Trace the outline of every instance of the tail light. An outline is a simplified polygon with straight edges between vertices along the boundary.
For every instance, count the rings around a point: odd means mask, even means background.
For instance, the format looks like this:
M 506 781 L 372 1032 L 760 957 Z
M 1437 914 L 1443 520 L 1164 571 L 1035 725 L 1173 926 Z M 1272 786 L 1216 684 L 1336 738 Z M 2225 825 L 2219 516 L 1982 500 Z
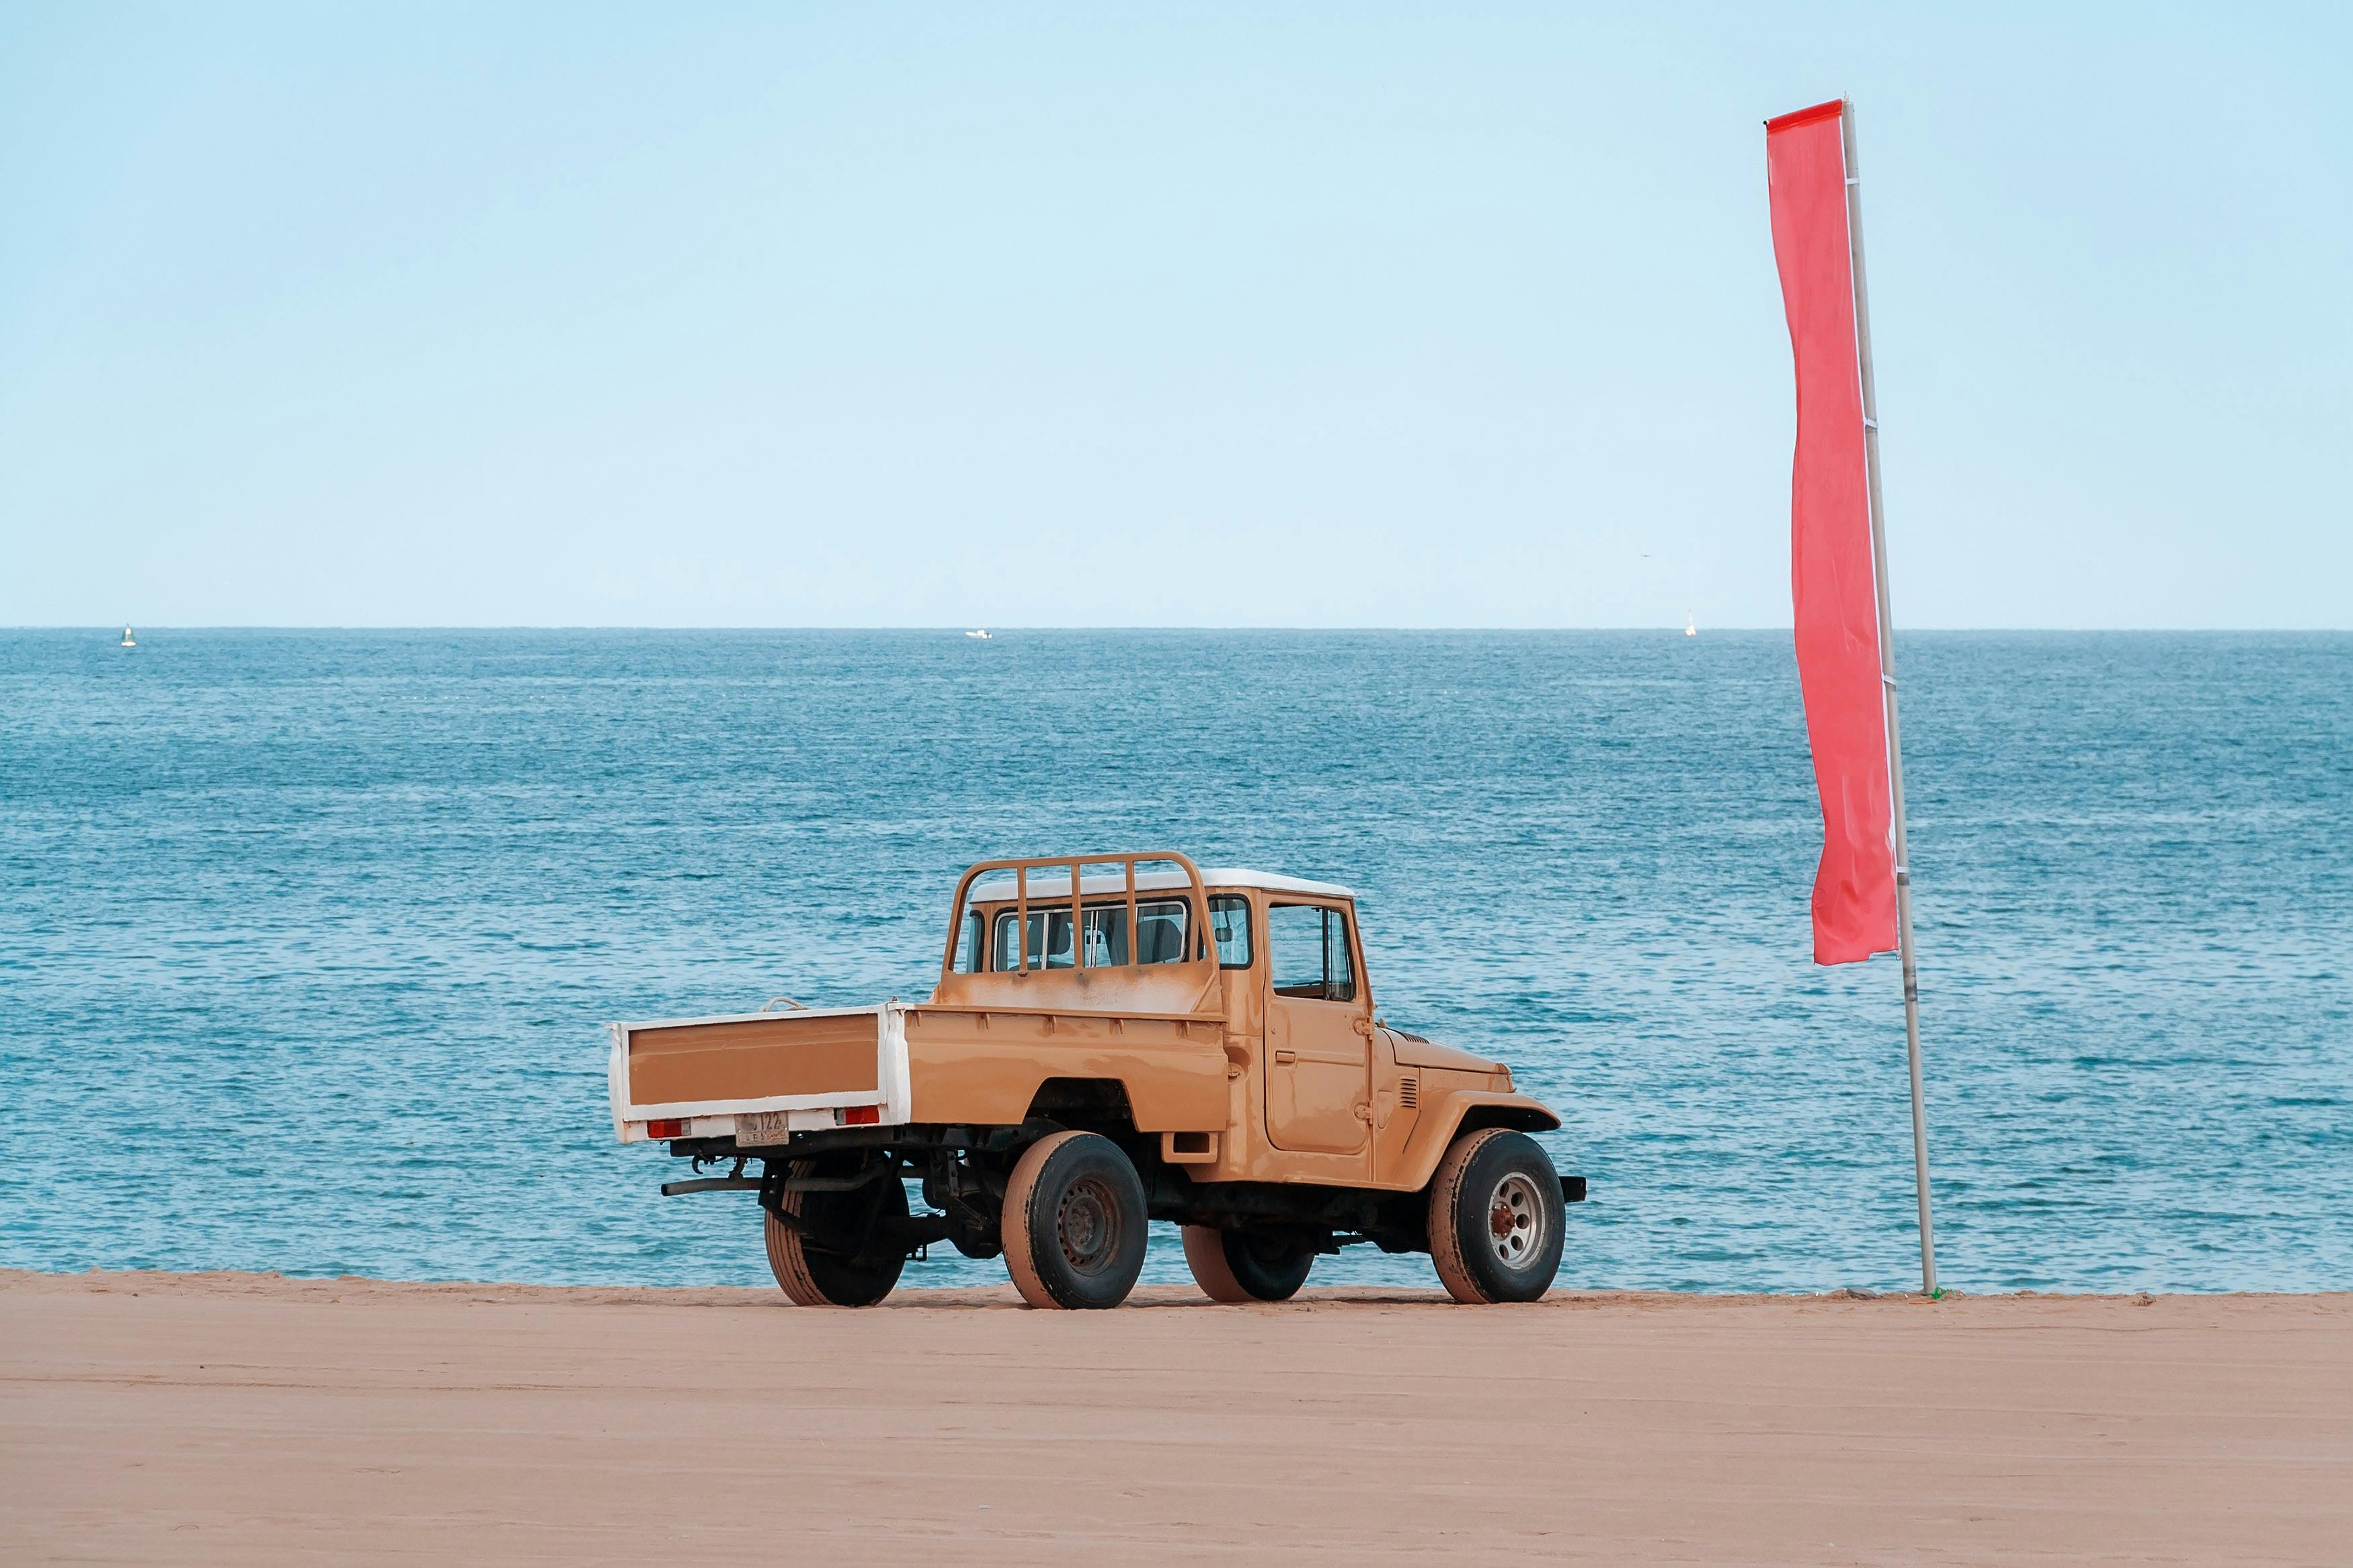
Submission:
M 685 1135 L 686 1123 L 683 1119 L 660 1119 L 649 1121 L 646 1124 L 649 1139 L 659 1141 L 681 1138 Z
M 843 1108 L 839 1112 L 839 1124 L 844 1126 L 880 1125 L 880 1107 L 871 1105 Z

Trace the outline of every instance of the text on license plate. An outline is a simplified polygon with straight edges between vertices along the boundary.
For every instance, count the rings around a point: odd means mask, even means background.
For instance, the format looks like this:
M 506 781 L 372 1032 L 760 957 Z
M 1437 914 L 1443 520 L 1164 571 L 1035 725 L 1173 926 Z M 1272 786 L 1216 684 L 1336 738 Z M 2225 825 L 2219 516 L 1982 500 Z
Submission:
M 735 1121 L 735 1142 L 740 1145 L 780 1144 L 788 1142 L 790 1129 L 788 1123 L 789 1112 L 782 1110 L 737 1115 Z

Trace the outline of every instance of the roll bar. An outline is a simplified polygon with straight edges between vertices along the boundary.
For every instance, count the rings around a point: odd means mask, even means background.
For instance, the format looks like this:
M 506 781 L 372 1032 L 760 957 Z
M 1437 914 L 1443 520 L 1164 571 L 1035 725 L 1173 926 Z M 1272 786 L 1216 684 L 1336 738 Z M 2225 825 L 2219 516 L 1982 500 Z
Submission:
M 974 864 L 963 875 L 956 887 L 941 973 L 944 981 L 954 973 L 957 942 L 964 925 L 970 891 L 980 878 L 991 872 L 1011 871 L 1014 876 L 1018 970 L 1027 973 L 1031 963 L 1028 915 L 1029 909 L 1029 880 L 1031 871 L 1045 868 L 1068 868 L 1074 967 L 1084 967 L 1083 867 L 1118 865 L 1124 867 L 1129 961 L 1124 967 L 1140 967 L 1137 918 L 1137 868 L 1140 863 L 1159 862 L 1181 868 L 1189 881 L 1188 899 L 1193 911 L 1191 929 L 1196 952 L 1182 962 L 1192 963 L 1212 953 L 1207 894 L 1199 868 L 1190 858 L 1172 850 L 993 859 Z

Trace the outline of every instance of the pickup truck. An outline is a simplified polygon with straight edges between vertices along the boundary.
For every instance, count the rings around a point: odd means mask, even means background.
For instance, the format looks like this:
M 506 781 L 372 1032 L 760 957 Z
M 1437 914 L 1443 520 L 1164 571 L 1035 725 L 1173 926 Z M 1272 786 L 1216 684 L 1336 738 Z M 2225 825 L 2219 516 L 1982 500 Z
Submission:
M 1344 887 L 1264 872 L 1201 868 L 1182 854 L 1158 852 L 992 860 L 970 868 L 956 886 L 939 980 L 928 1002 L 808 1009 L 779 998 L 756 1014 L 611 1025 L 608 1068 L 613 1125 L 623 1142 L 659 1142 L 710 1174 L 664 1184 L 664 1194 L 756 1191 L 771 1268 L 796 1305 L 867 1306 L 888 1295 L 909 1260 L 943 1240 L 974 1259 L 1002 1256 L 1019 1295 L 1035 1308 L 1107 1308 L 1125 1300 L 1142 1270 L 1150 1220 L 1177 1223 L 1193 1278 L 1218 1302 L 1281 1301 L 1300 1289 L 1316 1258 L 1354 1242 L 1431 1256 L 1444 1289 L 1459 1302 L 1530 1301 L 1550 1288 L 1562 1255 L 1567 1205 L 1585 1197 L 1583 1178 L 1560 1175 L 1530 1132 L 1561 1125 L 1501 1064 L 1388 1025 L 1376 1013 L 1352 892 Z

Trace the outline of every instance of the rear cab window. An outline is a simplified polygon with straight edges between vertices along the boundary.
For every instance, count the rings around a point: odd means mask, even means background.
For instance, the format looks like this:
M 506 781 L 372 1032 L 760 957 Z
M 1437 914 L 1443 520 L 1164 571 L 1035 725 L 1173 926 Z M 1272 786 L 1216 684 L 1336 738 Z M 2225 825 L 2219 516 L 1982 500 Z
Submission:
M 1187 960 L 1192 910 L 1189 899 L 1163 895 L 1137 900 L 1135 956 L 1131 960 L 1125 899 L 1086 902 L 1082 906 L 1084 967 L 1171 964 Z M 1020 968 L 1022 950 L 1016 910 L 999 906 L 992 916 L 970 910 L 959 938 L 954 965 L 955 973 L 1013 973 Z M 1249 969 L 1257 958 L 1250 899 L 1245 894 L 1209 895 L 1210 937 L 1221 969 Z M 1075 967 L 1071 913 L 1067 901 L 1032 905 L 1028 917 L 1028 953 L 1032 969 L 1051 970 Z
M 1082 906 L 1085 966 L 1121 967 L 1133 962 L 1147 965 L 1184 962 L 1191 910 L 1186 900 L 1152 899 L 1137 901 L 1135 957 L 1131 960 L 1125 901 Z M 1075 966 L 1071 912 L 1067 904 L 1033 908 L 1029 911 L 1028 951 L 1032 968 L 1064 969 Z M 1021 950 L 1017 910 L 1001 909 L 995 917 L 989 969 L 1010 973 L 1020 968 Z

